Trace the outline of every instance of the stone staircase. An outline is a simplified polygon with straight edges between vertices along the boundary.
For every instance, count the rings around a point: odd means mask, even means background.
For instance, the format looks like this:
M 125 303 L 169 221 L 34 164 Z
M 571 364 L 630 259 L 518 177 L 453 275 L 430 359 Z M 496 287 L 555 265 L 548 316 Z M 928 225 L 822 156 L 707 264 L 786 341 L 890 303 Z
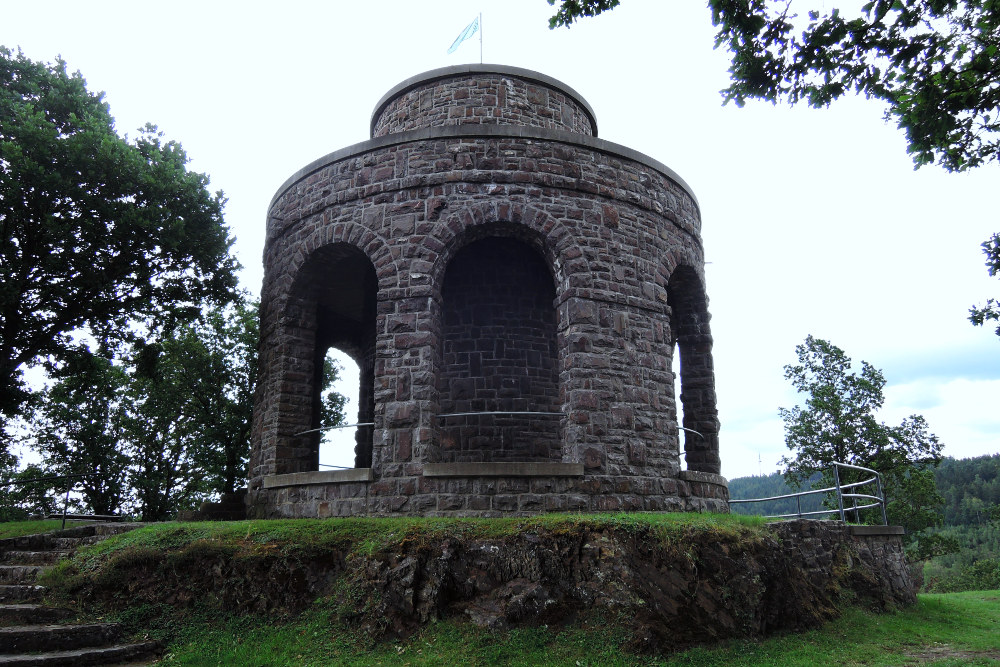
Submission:
M 97 542 L 110 536 L 137 528 L 141 524 L 97 524 L 67 529 L 52 533 L 4 539 L 0 539 L 0 666 L 111 665 L 148 664 L 158 654 L 160 647 L 158 642 L 120 643 L 121 627 L 112 623 L 68 623 L 75 611 L 43 604 L 44 588 L 35 583 L 37 576 L 82 545 Z

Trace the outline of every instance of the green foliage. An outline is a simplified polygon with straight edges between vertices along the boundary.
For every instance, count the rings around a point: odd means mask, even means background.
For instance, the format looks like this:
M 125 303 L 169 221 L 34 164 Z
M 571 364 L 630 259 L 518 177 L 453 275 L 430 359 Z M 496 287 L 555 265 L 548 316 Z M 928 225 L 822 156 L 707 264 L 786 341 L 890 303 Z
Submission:
M 981 326 L 988 322 L 997 322 L 996 334 L 1000 337 L 1000 301 L 990 298 L 985 306 L 971 308 L 969 320 L 976 326 Z M 986 265 L 990 276 L 997 277 L 1000 273 L 1000 234 L 995 234 L 981 245 L 987 257 Z
M 595 16 L 618 6 L 621 0 L 561 0 L 560 5 L 555 15 L 548 20 L 550 29 L 562 26 L 569 28 L 575 20 L 579 18 Z M 549 5 L 555 5 L 558 0 L 547 0 Z
M 81 335 L 89 335 L 100 341 L 124 336 L 128 321 L 156 316 L 167 319 L 189 316 L 203 300 L 229 301 L 235 288 L 237 263 L 229 253 L 231 241 L 222 219 L 224 196 L 208 192 L 208 177 L 186 170 L 187 157 L 179 143 L 164 140 L 155 127 L 147 124 L 133 141 L 118 135 L 103 95 L 89 92 L 80 73 L 68 74 L 65 62 L 37 63 L 0 46 L 0 210 L 0 416 L 13 417 L 31 394 L 23 380 L 23 369 L 44 360 L 64 360 L 71 356 Z
M 324 427 L 339 426 L 345 423 L 345 417 L 344 408 L 347 401 L 347 397 L 334 390 L 333 386 L 339 379 L 339 375 L 342 368 L 329 357 L 325 357 L 323 363 L 323 374 L 320 405 L 320 424 Z
M 50 532 L 61 528 L 61 520 L 19 520 L 17 521 L 0 521 L 0 539 L 3 539 Z
M 936 487 L 945 499 L 944 512 L 944 524 L 948 526 L 969 525 L 984 525 L 992 520 L 991 513 L 992 508 L 1000 505 L 1000 454 L 996 454 L 957 460 L 950 457 L 945 457 L 935 472 Z
M 816 1 L 802 16 L 793 12 L 798 6 L 779 0 L 709 0 L 713 23 L 717 28 L 716 47 L 726 46 L 731 53 L 731 85 L 723 92 L 724 100 L 741 106 L 749 99 L 806 104 L 820 108 L 851 92 L 884 102 L 887 117 L 906 133 L 909 151 L 916 167 L 936 162 L 950 171 L 962 171 L 997 159 L 1000 146 L 1000 10 L 995 0 L 871 0 L 851 13 Z M 549 27 L 568 26 L 579 17 L 593 16 L 618 6 L 617 0 L 563 0 Z
M 764 476 L 751 476 L 729 480 L 730 499 L 758 499 L 793 494 L 797 490 L 790 487 L 781 472 L 777 472 Z M 731 512 L 744 515 L 776 516 L 824 510 L 824 495 L 817 494 L 800 498 L 798 502 L 793 498 L 758 503 L 734 504 L 730 506 Z M 812 484 L 819 481 L 819 476 L 805 480 L 805 484 Z M 828 518 L 821 515 L 812 518 Z
M 190 504 L 211 493 L 231 493 L 245 479 L 251 430 L 253 396 L 257 373 L 258 307 L 242 298 L 226 308 L 207 308 L 198 320 L 169 329 L 154 342 L 140 342 L 134 347 L 131 362 L 129 433 L 130 452 L 133 463 L 130 483 L 137 493 L 140 510 L 145 520 L 163 520 L 185 504 Z
M 48 472 L 59 474 L 92 474 L 79 482 L 84 507 L 96 513 L 136 512 L 146 520 L 162 520 L 215 494 L 232 492 L 246 478 L 256 371 L 258 328 L 257 305 L 242 298 L 225 307 L 207 307 L 191 322 L 174 322 L 168 327 L 148 326 L 145 340 L 137 339 L 125 354 L 115 361 L 81 345 L 51 370 L 54 383 L 43 395 L 35 419 L 27 426 L 20 442 L 41 452 Z M 330 390 L 324 402 L 330 421 L 341 422 L 344 398 Z
M 977 591 L 1000 590 L 1000 558 L 989 558 L 979 560 L 967 567 L 954 574 L 935 581 L 928 586 L 928 590 L 937 593 L 948 593 L 968 591 Z
M 120 512 L 127 499 L 125 479 L 129 459 L 119 445 L 126 441 L 121 415 L 124 409 L 122 403 L 126 380 L 125 372 L 102 356 L 94 354 L 85 347 L 81 346 L 65 352 L 65 362 L 51 373 L 55 383 L 45 391 L 33 424 L 34 447 L 42 455 L 46 473 L 54 475 L 88 475 L 74 482 L 75 488 L 81 491 L 85 504 L 92 513 L 106 515 Z
M 920 534 L 915 542 L 911 543 L 907 549 L 907 556 L 910 562 L 919 562 L 950 554 L 958 553 L 960 546 L 958 541 L 955 537 L 938 533 L 928 533 Z
M 50 473 L 36 464 L 29 465 L 20 470 L 16 470 L 16 457 L 10 454 L 0 453 L 0 457 L 5 461 L 0 467 L 0 521 L 21 521 L 35 515 L 45 515 L 51 513 L 61 506 L 59 499 L 65 489 L 65 482 L 51 479 Z
M 786 468 L 785 478 L 795 487 L 818 473 L 822 487 L 833 486 L 831 463 L 836 462 L 873 469 L 881 473 L 886 495 L 890 522 L 904 526 L 911 535 L 939 522 L 943 499 L 937 492 L 934 484 L 933 469 L 941 460 L 941 445 L 936 436 L 928 432 L 926 423 L 920 415 L 912 415 L 894 428 L 877 420 L 876 414 L 883 404 L 884 377 L 881 371 L 862 361 L 860 373 L 853 371 L 850 358 L 839 348 L 826 341 L 808 336 L 803 344 L 796 347 L 799 365 L 785 365 L 785 376 L 800 393 L 806 395 L 805 406 L 778 410 L 785 424 L 785 444 L 795 455 L 781 459 Z M 841 484 L 859 481 L 867 474 L 845 471 L 841 473 Z
M 936 162 L 950 171 L 960 171 L 996 160 L 1000 142 L 1000 126 L 997 115 L 1000 99 L 996 79 L 1000 71 L 1000 10 L 992 0 L 870 0 L 855 14 L 846 14 L 836 8 L 817 7 L 805 16 L 795 15 L 787 3 L 761 0 L 709 0 L 717 30 L 716 46 L 726 45 L 732 54 L 731 83 L 723 98 L 741 105 L 748 99 L 801 102 L 820 108 L 852 91 L 886 103 L 886 116 L 906 132 L 909 151 L 916 167 Z
M 1000 559 L 1000 525 L 994 524 L 977 524 L 979 525 L 949 526 L 927 530 L 926 534 L 934 535 L 939 534 L 958 543 L 959 551 L 936 556 L 926 562 L 923 568 L 924 581 L 926 590 L 935 590 L 936 582 L 961 577 L 964 572 L 980 561 Z

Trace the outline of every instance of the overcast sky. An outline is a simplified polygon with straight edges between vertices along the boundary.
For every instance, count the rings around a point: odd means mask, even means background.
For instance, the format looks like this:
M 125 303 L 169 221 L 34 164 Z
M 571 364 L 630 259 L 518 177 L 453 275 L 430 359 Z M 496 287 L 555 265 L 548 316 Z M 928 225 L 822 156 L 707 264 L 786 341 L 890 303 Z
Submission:
M 450 57 L 445 50 L 480 10 L 483 16 L 483 62 L 523 67 L 555 77 L 580 93 L 595 109 L 600 137 L 633 148 L 668 165 L 691 185 L 701 205 L 720 412 L 723 473 L 729 478 L 774 471 L 786 450 L 777 409 L 801 402 L 783 378 L 782 365 L 795 361 L 794 348 L 809 334 L 832 341 L 856 361 L 865 360 L 884 370 L 888 382 L 883 420 L 894 424 L 913 413 L 923 414 L 949 454 L 959 458 L 1000 452 L 1000 338 L 967 320 L 969 306 L 1000 295 L 1000 282 L 987 276 L 980 244 L 999 229 L 996 165 L 958 176 L 930 166 L 914 172 L 900 131 L 884 122 L 881 104 L 852 98 L 822 110 L 754 104 L 722 107 L 719 91 L 727 85 L 728 54 L 714 50 L 710 12 L 697 2 L 626 0 L 615 11 L 554 32 L 546 28 L 551 9 L 544 0 L 307 2 L 12 2 L 0 0 L 0 44 L 21 49 L 32 59 L 50 61 L 59 55 L 85 76 L 92 91 L 105 91 L 120 133 L 131 133 L 148 121 L 185 146 L 195 171 L 205 172 L 229 198 L 226 214 L 247 289 L 259 294 L 266 207 L 278 187 L 299 168 L 329 152 L 367 139 L 373 105 L 395 83 L 432 68 L 480 61 L 479 40 L 469 41 Z

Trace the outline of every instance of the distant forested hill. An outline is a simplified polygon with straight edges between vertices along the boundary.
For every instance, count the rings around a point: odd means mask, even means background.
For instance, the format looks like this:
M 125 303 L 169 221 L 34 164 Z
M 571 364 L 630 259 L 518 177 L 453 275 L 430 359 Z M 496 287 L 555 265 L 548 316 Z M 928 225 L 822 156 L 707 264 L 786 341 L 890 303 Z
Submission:
M 984 511 L 992 505 L 1000 505 L 1000 454 L 995 454 L 965 459 L 957 459 L 946 457 L 936 471 L 935 476 L 937 488 L 945 499 L 944 524 L 949 526 L 982 524 L 988 521 Z
M 945 500 L 943 526 L 973 526 L 988 523 L 986 510 L 993 505 L 1000 505 L 1000 453 L 964 459 L 945 458 L 935 472 L 936 485 Z M 731 499 L 763 498 L 789 494 L 795 492 L 786 484 L 782 473 L 775 472 L 769 475 L 736 478 L 729 481 Z M 794 498 L 766 503 L 733 505 L 733 512 L 745 514 L 763 514 L 772 515 L 796 512 Z M 803 512 L 821 508 L 821 496 L 803 499 Z
M 965 590 L 996 586 L 995 574 L 985 578 L 981 572 L 1000 571 L 1000 523 L 992 521 L 988 513 L 989 508 L 1000 504 L 1000 454 L 963 459 L 945 458 L 935 472 L 936 486 L 945 500 L 943 522 L 941 526 L 930 531 L 955 539 L 960 547 L 959 552 L 937 557 L 928 562 L 923 569 L 926 590 L 937 591 Z M 780 472 L 764 476 L 741 477 L 729 481 L 730 496 L 734 499 L 772 497 L 792 493 Z M 794 498 L 765 503 L 731 505 L 733 513 L 773 515 L 789 514 L 796 512 Z M 803 501 L 802 512 L 821 508 L 822 499 L 817 495 Z
M 808 489 L 808 484 L 797 490 L 790 488 L 786 483 L 782 474 L 777 472 L 765 476 L 753 476 L 737 478 L 729 481 L 729 488 L 731 499 L 755 499 L 785 495 Z M 796 498 L 761 503 L 733 504 L 730 509 L 735 513 L 773 516 L 796 513 L 797 509 Z M 823 495 L 813 495 L 801 499 L 801 512 L 816 511 L 822 509 Z M 816 515 L 812 518 L 827 518 Z

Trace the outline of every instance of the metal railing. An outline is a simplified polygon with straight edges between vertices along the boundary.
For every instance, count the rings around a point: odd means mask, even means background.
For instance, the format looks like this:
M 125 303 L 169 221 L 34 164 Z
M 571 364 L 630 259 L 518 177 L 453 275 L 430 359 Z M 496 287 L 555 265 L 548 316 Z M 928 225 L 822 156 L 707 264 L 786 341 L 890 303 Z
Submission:
M 68 513 L 68 507 L 69 495 L 76 485 L 76 480 L 99 477 L 95 472 L 88 474 L 64 475 L 55 475 L 15 480 L 8 480 L 4 485 L 9 486 L 17 486 L 43 482 L 50 482 L 74 480 L 73 483 L 67 485 L 64 494 L 64 507 L 61 514 L 47 514 L 46 518 L 62 518 L 61 528 L 65 529 L 67 518 L 83 518 L 98 521 L 107 521 L 120 520 L 121 517 L 114 515 L 72 515 Z M 53 484 L 46 487 L 54 489 L 57 485 Z
M 483 411 L 481 412 L 464 412 L 440 414 L 436 415 L 438 419 L 458 417 L 477 416 L 499 416 L 504 415 L 508 416 L 512 415 L 519 416 L 562 416 L 563 412 L 527 411 Z M 316 428 L 302 431 L 296 433 L 291 437 L 296 437 L 307 434 L 332 430 L 360 427 L 367 427 L 374 426 L 374 422 L 362 422 L 360 423 L 330 426 Z
M 853 512 L 855 522 L 859 522 L 861 510 L 878 507 L 881 511 L 882 525 L 887 525 L 887 519 L 884 494 L 880 473 L 872 469 L 833 461 L 832 468 L 835 485 L 831 487 L 765 498 L 729 500 L 730 504 L 738 504 L 773 501 L 795 498 L 797 511 L 793 513 L 766 516 L 766 518 L 786 518 L 838 514 L 841 521 L 847 522 L 847 513 Z M 808 496 L 829 493 L 834 492 L 837 500 L 837 508 L 803 512 L 801 499 Z M 840 468 L 854 470 L 870 474 L 871 478 L 847 484 L 840 484 Z M 858 492 L 859 488 L 874 484 L 875 494 L 863 493 Z M 845 508 L 845 500 L 850 501 L 850 506 Z M 863 503 L 858 505 L 859 499 Z
M 458 417 L 483 416 L 539 416 L 546 417 L 557 416 L 561 417 L 564 413 L 560 412 L 536 411 L 483 411 L 479 412 L 462 412 L 439 414 L 435 416 L 438 420 Z M 325 432 L 333 430 L 352 428 L 373 427 L 375 422 L 361 422 L 357 423 L 322 427 L 301 431 L 292 435 L 293 438 L 307 434 Z M 342 469 L 346 470 L 354 468 L 350 466 L 342 466 L 330 464 L 318 463 L 318 467 L 327 468 Z

